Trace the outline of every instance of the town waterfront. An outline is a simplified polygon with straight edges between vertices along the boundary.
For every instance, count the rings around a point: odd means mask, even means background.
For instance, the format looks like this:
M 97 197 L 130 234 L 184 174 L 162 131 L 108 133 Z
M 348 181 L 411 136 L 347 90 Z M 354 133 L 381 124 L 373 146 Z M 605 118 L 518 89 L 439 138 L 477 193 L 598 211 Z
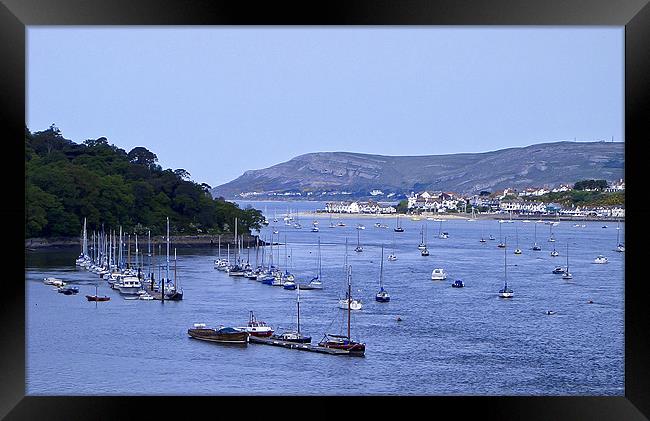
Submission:
M 218 247 L 178 248 L 177 274 L 185 295 L 181 302 L 125 300 L 95 274 L 75 268 L 76 248 L 28 251 L 26 255 L 26 389 L 27 395 L 550 395 L 624 396 L 624 253 L 616 252 L 617 223 L 563 221 L 558 225 L 518 221 L 500 224 L 495 220 L 448 219 L 442 222 L 401 217 L 404 233 L 394 233 L 395 220 L 377 218 L 389 228 L 377 228 L 370 217 L 345 216 L 345 226 L 329 228 L 330 214 L 305 215 L 323 206 L 320 202 L 239 202 L 264 211 L 271 225 L 262 229 L 259 237 L 279 242 L 284 245 L 274 248 L 275 263 L 295 274 L 298 281 L 307 283 L 317 272 L 318 240 L 321 244 L 323 290 L 300 291 L 301 330 L 318 342 L 324 333 L 337 333 L 345 328 L 345 311 L 336 307 L 345 290 L 344 260 L 346 238 L 348 242 L 348 262 L 352 267 L 352 296 L 362 299 L 363 309 L 352 313 L 352 337 L 366 343 L 365 358 L 355 358 L 309 353 L 255 344 L 233 347 L 196 341 L 187 337 L 187 328 L 200 321 L 208 325 L 245 326 L 250 309 L 279 332 L 296 327 L 296 292 L 229 275 L 212 268 Z M 386 255 L 394 250 L 398 260 L 384 263 L 384 286 L 391 295 L 390 303 L 375 302 L 374 295 L 379 289 L 379 265 L 382 245 Z M 41 282 L 52 275 L 79 287 L 79 294 L 66 297 Z M 504 282 L 504 250 L 496 246 L 501 236 L 507 240 L 507 280 L 515 295 L 511 300 L 496 297 Z M 552 273 L 554 266 L 565 265 L 568 242 L 571 281 Z M 290 210 L 299 214 L 302 230 L 285 224 L 282 217 Z M 424 258 L 417 249 L 425 225 L 430 256 Z M 112 296 L 109 302 L 88 302 L 83 295 L 95 293 L 96 285 L 100 294 Z M 450 276 L 444 281 L 431 281 L 431 270 L 441 266 Z M 247 248 L 241 256 L 254 264 L 262 256 Z M 593 259 L 602 254 L 609 259 L 609 264 L 594 264 Z M 535 230 L 542 251 L 532 251 Z M 460 278 L 466 287 L 452 288 L 451 283 Z M 312 220 L 317 219 L 320 232 L 311 232 Z M 358 235 L 364 252 L 354 253 Z M 449 232 L 449 239 L 437 238 L 440 231 Z M 623 240 L 626 225 L 621 221 L 619 233 Z M 549 253 L 555 247 L 561 255 L 552 258 Z M 512 254 L 517 242 L 523 254 Z M 496 240 L 480 243 L 491 234 Z M 551 231 L 557 242 L 547 242 Z M 333 223 L 344 220 L 332 215 Z

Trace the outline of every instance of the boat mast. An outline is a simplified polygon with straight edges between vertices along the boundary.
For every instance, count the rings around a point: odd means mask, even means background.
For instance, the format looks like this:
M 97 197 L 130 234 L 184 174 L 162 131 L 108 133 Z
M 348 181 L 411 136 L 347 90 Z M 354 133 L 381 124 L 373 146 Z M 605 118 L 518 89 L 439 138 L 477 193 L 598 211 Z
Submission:
M 297 317 L 297 333 L 300 334 L 300 299 L 299 301 L 300 296 L 299 294 L 300 288 L 297 288 L 297 312 L 298 310 Z
M 351 310 L 351 266 L 348 266 L 348 311 L 347 330 L 347 334 L 348 340 L 351 340 L 350 332 Z
M 238 243 L 237 230 L 237 217 L 235 217 L 235 221 L 234 225 L 235 230 L 234 231 L 234 235 L 235 245 L 239 244 Z M 239 262 L 239 256 L 236 249 L 236 257 L 235 261 L 237 265 Z
M 383 290 L 383 264 L 384 258 L 383 260 L 384 252 L 383 254 L 384 248 L 382 243 L 381 254 L 380 273 L 380 289 Z
M 119 251 L 119 267 L 120 271 L 122 270 L 123 260 L 122 252 L 123 248 L 122 233 L 122 226 L 120 226 L 119 231 L 119 244 L 120 242 Z
M 164 301 L 164 286 L 165 282 L 168 282 L 169 278 L 169 261 L 170 257 L 169 255 L 170 251 L 169 226 L 169 217 L 167 217 L 167 248 L 166 269 L 166 276 L 164 281 L 163 282 L 162 293 L 162 297 Z
M 177 282 L 177 261 L 176 248 L 174 248 L 174 286 L 176 290 L 177 291 L 178 291 Z
M 504 286 L 504 292 L 507 292 L 507 251 L 506 253 L 507 247 L 506 248 L 507 241 L 507 237 L 505 238 L 504 247 L 504 281 L 505 285 Z

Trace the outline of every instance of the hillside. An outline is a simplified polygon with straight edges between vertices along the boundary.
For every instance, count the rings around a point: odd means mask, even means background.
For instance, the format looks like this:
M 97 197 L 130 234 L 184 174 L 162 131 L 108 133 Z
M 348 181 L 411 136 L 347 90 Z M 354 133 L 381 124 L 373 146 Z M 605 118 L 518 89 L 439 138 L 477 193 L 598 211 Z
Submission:
M 349 192 L 351 197 L 368 197 L 373 189 L 381 190 L 383 194 L 375 197 L 380 200 L 393 192 L 397 196 L 423 190 L 451 191 L 463 194 L 477 193 L 483 190 L 492 191 L 508 187 L 522 188 L 548 185 L 571 184 L 584 179 L 602 179 L 613 181 L 624 177 L 624 143 L 598 142 L 554 142 L 482 153 L 469 153 L 442 155 L 404 156 L 388 156 L 341 152 L 321 152 L 305 154 L 265 169 L 247 171 L 236 179 L 211 190 L 212 196 L 233 199 L 251 197 L 250 192 L 262 193 L 256 197 L 283 197 L 278 195 L 289 192 L 300 192 L 303 199 L 310 191 L 312 198 L 326 199 L 336 197 L 333 192 Z

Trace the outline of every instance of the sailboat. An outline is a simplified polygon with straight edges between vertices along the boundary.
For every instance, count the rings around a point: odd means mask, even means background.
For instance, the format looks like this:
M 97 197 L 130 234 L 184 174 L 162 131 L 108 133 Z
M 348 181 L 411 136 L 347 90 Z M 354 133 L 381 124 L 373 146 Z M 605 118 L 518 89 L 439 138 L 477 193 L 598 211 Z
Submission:
M 430 253 L 429 252 L 426 245 L 427 240 L 426 236 L 426 232 L 425 235 L 423 239 L 423 243 L 424 247 L 421 251 L 421 255 L 424 256 L 429 256 Z M 425 232 L 427 227 L 425 225 Z
M 443 220 L 440 220 L 439 231 L 439 238 L 443 239 L 447 239 L 449 236 L 448 232 L 442 232 L 441 229 Z
M 96 284 L 96 291 L 95 295 L 86 295 L 87 300 L 90 301 L 97 301 L 95 302 L 102 301 L 109 301 L 110 299 L 110 297 L 106 296 L 99 296 L 97 292 L 98 288 Z
M 505 244 L 504 245 L 504 286 L 498 293 L 499 297 L 504 298 L 512 298 L 514 294 L 513 290 L 507 286 L 507 254 Z
M 426 245 L 424 239 L 424 225 L 422 225 L 421 228 L 421 242 L 419 246 L 418 247 L 419 250 L 423 250 L 426 249 Z
M 625 247 L 620 241 L 620 223 L 619 225 L 620 220 L 617 219 L 617 229 L 616 227 L 617 235 L 617 244 L 616 251 L 619 252 L 623 252 L 625 251 Z
M 380 290 L 376 295 L 375 297 L 377 302 L 386 302 L 390 301 L 390 296 L 388 292 L 384 290 L 383 283 L 383 251 L 384 249 L 382 244 L 381 254 L 380 273 Z
M 330 216 L 329 220 L 330 218 L 329 228 L 334 228 L 337 226 L 333 223 L 332 219 L 332 215 L 330 212 Z
M 287 342 L 302 343 L 311 343 L 311 336 L 303 335 L 300 330 L 300 296 L 299 294 L 300 288 L 298 288 L 297 295 L 297 330 L 295 331 L 284 332 L 280 334 L 271 335 L 271 339 L 279 340 Z
M 532 247 L 532 250 L 537 251 L 541 251 L 541 247 L 537 244 L 536 239 L 536 232 L 537 222 L 535 222 L 534 225 L 534 243 Z
M 362 308 L 362 304 L 360 300 L 354 299 L 352 298 L 350 286 L 350 273 L 348 273 L 348 291 L 346 291 L 346 299 L 340 299 L 338 303 L 339 308 L 344 309 L 359 310 Z M 347 264 L 347 239 L 346 237 L 345 252 L 345 261 L 344 266 L 347 272 L 350 272 L 350 268 Z
M 548 242 L 555 242 L 556 240 L 552 231 L 553 223 L 549 224 L 549 230 L 550 234 L 549 237 Z
M 350 301 L 348 301 L 347 310 L 347 335 L 325 334 L 323 338 L 318 345 L 321 347 L 335 349 L 347 350 L 352 355 L 363 356 L 365 353 L 365 343 L 355 341 L 351 339 L 351 331 L 350 327 L 351 323 L 351 313 L 352 307 Z M 347 293 L 348 297 L 351 297 L 351 266 L 347 266 L 347 277 L 348 289 Z
M 393 261 L 397 260 L 397 257 L 395 253 L 395 237 L 393 233 L 393 242 L 392 247 L 393 249 L 391 253 L 388 257 L 389 262 L 390 261 Z
M 522 254 L 522 250 L 519 248 L 518 241 L 518 232 L 517 227 L 515 227 L 516 233 L 516 245 L 517 245 L 514 251 L 514 254 L 517 255 Z
M 404 232 L 404 229 L 401 227 L 400 222 L 400 217 L 401 216 L 397 215 L 397 225 L 394 229 L 395 232 Z
M 567 280 L 572 279 L 572 275 L 569 271 L 569 255 L 568 251 L 569 245 L 567 241 L 567 251 L 566 268 L 561 278 Z
M 317 289 L 322 289 L 321 272 L 321 262 L 320 241 L 320 237 L 318 240 L 318 252 L 317 271 L 317 275 L 311 279 L 311 281 L 307 284 L 298 284 L 298 289 L 308 290 Z
M 503 241 L 502 232 L 501 226 L 502 226 L 503 221 L 498 221 L 499 225 L 500 241 L 497 245 L 497 247 L 501 248 L 505 248 L 505 245 Z
M 177 270 L 177 263 L 176 248 L 174 248 L 174 281 L 172 286 L 170 286 L 168 292 L 165 293 L 165 299 L 172 301 L 179 301 L 183 299 L 183 291 L 181 287 L 180 289 L 178 285 Z M 168 230 L 167 240 L 169 243 L 169 232 Z
M 362 246 L 360 245 L 359 238 L 359 231 L 357 231 L 357 245 L 355 249 L 355 252 L 362 252 L 363 250 Z

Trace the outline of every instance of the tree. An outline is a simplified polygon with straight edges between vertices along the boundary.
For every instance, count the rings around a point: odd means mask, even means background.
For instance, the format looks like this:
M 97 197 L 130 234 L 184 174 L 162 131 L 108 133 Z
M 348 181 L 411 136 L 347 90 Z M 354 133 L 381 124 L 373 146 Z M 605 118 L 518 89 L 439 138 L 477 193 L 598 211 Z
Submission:
M 191 179 L 191 175 L 189 172 L 184 169 L 177 169 L 175 170 L 174 171 L 174 175 L 175 174 L 180 178 L 184 180 L 189 180 Z
M 143 147 L 134 147 L 127 155 L 130 162 L 135 164 L 144 166 L 151 167 L 157 163 L 158 159 L 154 153 Z
M 602 179 L 598 180 L 591 179 L 587 180 L 582 180 L 575 183 L 573 189 L 576 190 L 596 190 L 601 191 L 607 187 L 608 185 L 607 181 Z

